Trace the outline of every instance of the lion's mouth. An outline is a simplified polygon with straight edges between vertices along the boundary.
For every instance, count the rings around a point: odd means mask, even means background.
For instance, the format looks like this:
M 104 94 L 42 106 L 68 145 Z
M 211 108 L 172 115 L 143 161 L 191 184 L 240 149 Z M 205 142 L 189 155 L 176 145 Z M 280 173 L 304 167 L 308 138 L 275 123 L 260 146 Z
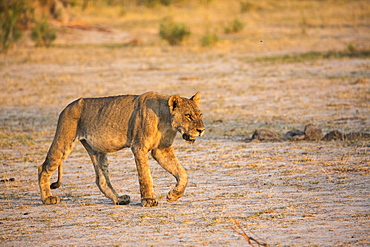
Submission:
M 194 143 L 196 139 L 196 136 L 192 136 L 186 133 L 185 132 L 182 136 L 185 141 L 190 143 Z

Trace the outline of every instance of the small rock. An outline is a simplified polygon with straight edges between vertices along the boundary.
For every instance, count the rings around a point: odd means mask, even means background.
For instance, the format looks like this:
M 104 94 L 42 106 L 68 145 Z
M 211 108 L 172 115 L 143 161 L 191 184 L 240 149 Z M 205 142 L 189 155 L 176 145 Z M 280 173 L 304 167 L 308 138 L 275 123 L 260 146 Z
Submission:
M 328 133 L 324 136 L 322 140 L 326 141 L 337 140 L 342 140 L 340 141 L 347 140 L 368 140 L 370 139 L 370 135 L 369 133 L 357 132 L 353 132 L 345 134 L 338 131 L 339 130 L 335 130 Z
M 350 132 L 352 133 L 345 134 L 345 139 L 348 140 L 368 140 L 370 139 L 370 135 L 369 133 L 355 132 Z
M 331 131 L 325 135 L 322 139 L 322 140 L 326 141 L 339 140 L 343 140 L 345 139 L 345 135 L 339 131 L 337 130 L 333 130 L 335 131 Z
M 322 130 L 314 125 L 313 124 L 309 124 L 305 126 L 304 134 L 305 132 L 306 138 L 304 138 L 310 140 L 314 141 L 318 141 L 322 139 L 323 137 Z
M 283 139 L 286 140 L 293 141 L 304 140 L 305 138 L 306 137 L 304 132 L 299 130 L 291 130 L 293 131 L 289 131 L 284 135 Z
M 257 129 L 253 134 L 251 139 L 253 140 L 268 141 L 280 141 L 280 139 L 278 135 L 272 131 L 267 129 Z

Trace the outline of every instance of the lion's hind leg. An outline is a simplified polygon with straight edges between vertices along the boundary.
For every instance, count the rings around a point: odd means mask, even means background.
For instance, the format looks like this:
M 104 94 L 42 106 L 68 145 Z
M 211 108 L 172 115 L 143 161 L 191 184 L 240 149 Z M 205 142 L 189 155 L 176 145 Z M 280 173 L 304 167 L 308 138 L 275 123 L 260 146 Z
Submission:
M 51 189 L 55 189 L 58 188 L 62 180 L 62 163 L 68 156 L 72 150 L 75 144 L 74 139 L 70 140 L 66 139 L 62 142 L 56 137 L 53 142 L 50 148 L 46 158 L 43 164 L 39 167 L 38 172 L 39 183 L 41 194 L 41 199 L 44 204 L 55 204 L 59 202 L 59 198 L 51 195 Z M 58 177 L 58 181 L 56 183 L 50 184 L 50 180 L 53 173 L 59 167 Z
M 76 142 L 78 124 L 79 118 L 81 114 L 81 104 L 84 102 L 81 100 L 77 100 L 66 107 L 59 116 L 58 123 L 54 139 L 49 150 L 46 158 L 43 164 L 39 167 L 38 171 L 38 175 L 39 185 L 41 193 L 41 199 L 44 204 L 55 204 L 59 202 L 59 198 L 51 195 L 51 187 L 54 188 L 59 187 L 62 179 L 61 169 L 62 163 L 68 156 L 72 150 Z M 59 166 L 60 170 L 58 174 L 58 181 L 51 186 L 50 179 L 53 173 Z
M 58 197 L 56 196 L 52 196 L 50 188 L 50 179 L 52 174 L 57 167 L 61 165 L 61 160 L 60 162 L 50 161 L 50 159 L 46 158 L 46 159 L 42 165 L 40 166 L 38 171 L 39 175 L 38 174 L 39 179 L 39 183 L 41 194 L 41 199 L 44 204 L 56 204 L 60 201 Z
M 81 142 L 87 151 L 92 161 L 95 170 L 96 176 L 96 183 L 102 193 L 108 198 L 112 200 L 115 205 L 126 205 L 130 203 L 130 197 L 127 195 L 119 196 L 114 189 L 110 181 L 109 175 L 107 155 L 106 153 L 100 152 L 95 151 L 85 140 L 81 140 Z

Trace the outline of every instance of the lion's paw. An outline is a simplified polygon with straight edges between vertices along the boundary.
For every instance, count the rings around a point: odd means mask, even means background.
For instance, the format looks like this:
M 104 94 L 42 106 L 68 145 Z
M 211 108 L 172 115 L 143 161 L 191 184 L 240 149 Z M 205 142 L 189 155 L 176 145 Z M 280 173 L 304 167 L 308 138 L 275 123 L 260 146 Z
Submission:
M 178 200 L 178 199 L 184 194 L 173 190 L 171 191 L 167 194 L 167 198 L 166 198 L 169 203 L 170 201 L 170 203 Z
M 44 204 L 49 205 L 56 204 L 60 202 L 60 201 L 59 197 L 55 196 L 50 196 L 46 198 L 45 201 L 43 201 Z
M 126 205 L 130 203 L 130 196 L 126 195 L 124 195 L 119 197 L 118 198 L 118 202 L 117 200 L 116 205 Z
M 143 198 L 141 201 L 142 206 L 145 207 L 153 207 L 158 206 L 158 199 L 156 198 Z

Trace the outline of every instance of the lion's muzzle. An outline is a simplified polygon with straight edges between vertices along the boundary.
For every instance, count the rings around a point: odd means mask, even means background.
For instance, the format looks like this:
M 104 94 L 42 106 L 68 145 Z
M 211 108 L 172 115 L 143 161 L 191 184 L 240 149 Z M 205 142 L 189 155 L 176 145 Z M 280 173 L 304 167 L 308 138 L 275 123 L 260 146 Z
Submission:
M 186 133 L 185 132 L 182 136 L 184 140 L 190 143 L 194 143 L 196 139 L 196 136 L 192 136 Z
M 194 131 L 194 134 L 185 133 L 184 132 L 182 136 L 185 141 L 189 143 L 194 143 L 196 139 L 198 136 L 202 136 L 205 130 L 205 129 L 203 126 L 202 128 L 197 128 L 195 133 Z
M 202 136 L 204 134 L 205 128 L 203 127 L 201 128 L 197 128 L 197 130 L 199 134 L 199 136 Z

